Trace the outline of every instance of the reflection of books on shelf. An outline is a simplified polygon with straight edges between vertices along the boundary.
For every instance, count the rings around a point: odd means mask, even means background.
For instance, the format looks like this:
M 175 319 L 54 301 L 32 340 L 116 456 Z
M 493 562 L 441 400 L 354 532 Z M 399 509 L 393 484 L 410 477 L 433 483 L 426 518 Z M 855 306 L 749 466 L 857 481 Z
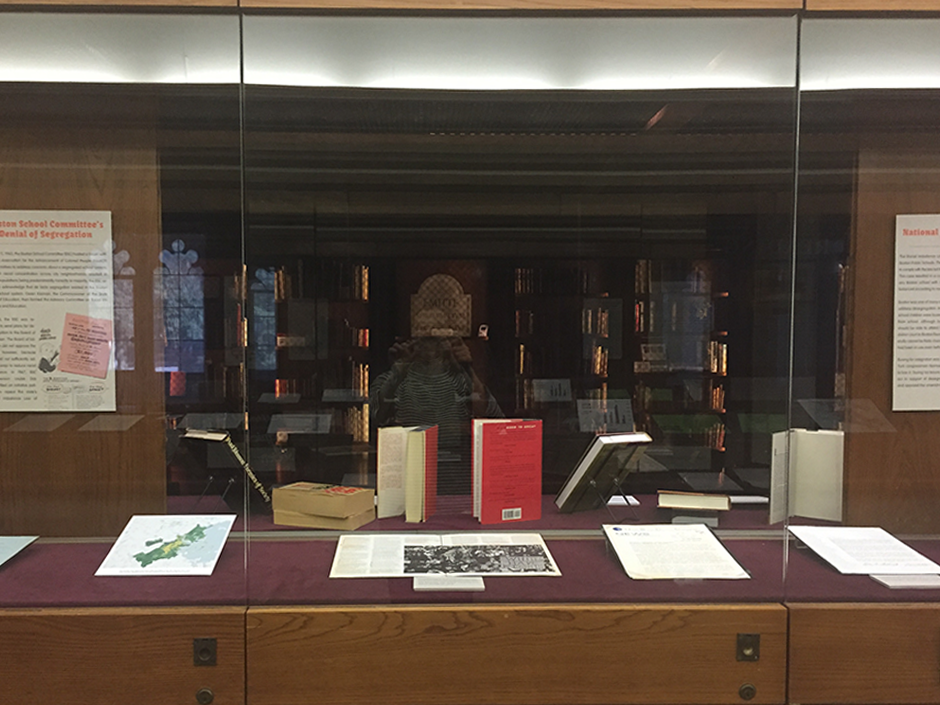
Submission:
M 572 399 L 572 393 L 571 380 L 567 378 L 560 379 L 532 379 L 532 387 L 533 401 L 539 403 L 562 402 L 570 402 Z
M 329 578 L 398 577 L 410 577 L 418 575 L 505 576 L 561 576 L 560 572 L 540 533 L 490 533 L 476 533 L 447 534 L 399 534 L 373 533 L 361 535 L 350 534 L 339 536 Z
M 40 537 L 36 536 L 0 536 L 0 566 L 1 566 Z
M 410 429 L 406 437 L 404 478 L 405 490 L 405 521 L 410 523 L 423 522 L 436 512 L 437 489 L 437 462 L 438 426 L 433 426 L 421 426 Z
M 645 343 L 641 345 L 641 358 L 645 361 L 664 361 L 666 358 L 666 348 L 665 344 L 659 343 Z
M 631 400 L 627 398 L 619 398 L 615 399 L 577 399 L 577 406 L 580 431 L 600 433 L 629 432 L 633 431 L 634 425 Z
M 368 400 L 367 391 L 363 391 L 360 384 L 353 388 L 323 389 L 322 402 L 362 402 Z
M 730 497 L 725 494 L 716 494 L 700 492 L 687 492 L 660 490 L 658 494 L 658 507 L 667 509 L 699 511 L 726 511 L 731 509 Z
M 535 520 L 541 518 L 542 476 L 542 421 L 538 419 L 474 419 L 472 441 L 473 515 L 483 524 Z
M 723 376 L 727 375 L 728 355 L 728 348 L 727 344 L 717 341 L 709 341 L 707 348 L 707 368 L 711 373 Z
M 636 469 L 639 458 L 646 446 L 652 439 L 645 432 L 605 434 L 594 436 L 557 495 L 555 501 L 556 506 L 564 513 L 595 509 L 604 505 L 614 492 L 622 488 L 627 475 Z
M 340 530 L 353 530 L 375 519 L 375 492 L 369 488 L 353 487 L 305 482 L 299 482 L 273 489 L 273 524 L 281 525 Z
M 96 572 L 95 576 L 207 576 L 212 574 L 236 517 L 231 515 L 136 515 L 130 519 Z
M 606 537 L 629 577 L 636 580 L 677 579 L 750 579 L 749 575 L 714 534 L 702 524 L 674 525 L 657 524 L 635 526 L 603 525 Z

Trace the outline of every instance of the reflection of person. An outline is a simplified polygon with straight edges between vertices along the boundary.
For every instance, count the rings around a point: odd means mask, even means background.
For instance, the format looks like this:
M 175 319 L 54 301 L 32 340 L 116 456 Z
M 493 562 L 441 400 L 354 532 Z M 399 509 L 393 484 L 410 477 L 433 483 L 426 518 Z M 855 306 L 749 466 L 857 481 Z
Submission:
M 469 461 L 470 419 L 474 417 L 503 417 L 502 412 L 497 402 L 473 370 L 471 353 L 465 342 L 459 337 L 427 337 L 397 341 L 390 349 L 391 369 L 375 378 L 370 391 L 370 408 L 376 426 L 401 425 L 438 425 L 438 463 Z M 438 476 L 443 479 L 448 471 L 441 469 Z

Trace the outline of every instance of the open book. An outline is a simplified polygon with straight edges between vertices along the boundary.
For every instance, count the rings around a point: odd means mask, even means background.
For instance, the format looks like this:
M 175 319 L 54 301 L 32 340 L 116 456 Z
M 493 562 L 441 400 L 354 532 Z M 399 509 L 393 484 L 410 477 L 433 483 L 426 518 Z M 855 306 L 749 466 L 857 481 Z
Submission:
M 566 513 L 595 509 L 605 505 L 614 492 L 621 488 L 627 475 L 634 470 L 642 452 L 652 440 L 645 432 L 630 432 L 632 433 L 601 434 L 594 437 L 557 495 L 555 502 L 561 512 Z

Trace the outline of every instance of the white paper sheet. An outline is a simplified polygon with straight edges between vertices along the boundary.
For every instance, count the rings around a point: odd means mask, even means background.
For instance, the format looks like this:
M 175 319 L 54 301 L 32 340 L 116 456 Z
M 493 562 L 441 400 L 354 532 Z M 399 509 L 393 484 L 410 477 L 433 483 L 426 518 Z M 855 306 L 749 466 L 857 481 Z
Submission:
M 0 539 L 0 565 L 2 565 L 34 541 L 40 537 L 37 536 L 2 536 Z
M 641 580 L 664 579 L 749 579 L 750 577 L 710 530 L 703 524 L 651 525 L 603 525 L 605 534 L 630 578 Z
M 790 526 L 789 531 L 842 574 L 940 574 L 940 565 L 928 559 L 879 527 Z
M 560 572 L 541 536 L 535 533 L 494 534 L 488 533 L 462 534 L 346 534 L 340 536 L 330 573 L 330 578 L 403 577 L 425 574 L 479 576 L 559 576 Z

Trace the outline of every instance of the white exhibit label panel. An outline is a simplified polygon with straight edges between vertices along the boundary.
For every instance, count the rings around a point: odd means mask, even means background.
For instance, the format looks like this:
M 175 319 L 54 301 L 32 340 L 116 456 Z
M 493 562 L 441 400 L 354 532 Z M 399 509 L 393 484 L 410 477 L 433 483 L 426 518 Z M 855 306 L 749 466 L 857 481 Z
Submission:
M 896 222 L 894 309 L 893 393 L 892 410 L 899 411 L 940 410 L 940 215 L 897 215 Z
M 116 411 L 113 353 L 113 294 L 111 213 L 107 211 L 0 211 L 0 411 Z

